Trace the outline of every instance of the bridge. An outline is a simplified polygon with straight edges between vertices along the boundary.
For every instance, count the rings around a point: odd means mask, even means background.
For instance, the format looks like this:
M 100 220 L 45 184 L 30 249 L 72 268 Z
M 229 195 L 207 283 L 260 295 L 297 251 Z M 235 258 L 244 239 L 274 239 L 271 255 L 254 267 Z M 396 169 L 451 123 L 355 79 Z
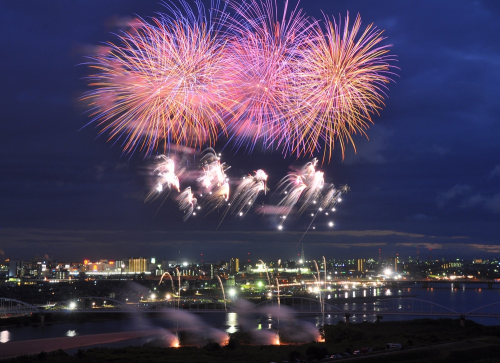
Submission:
M 198 313 L 222 313 L 229 312 L 262 314 L 269 313 L 281 308 L 287 309 L 296 314 L 320 314 L 341 315 L 347 318 L 354 315 L 398 315 L 461 318 L 500 318 L 500 302 L 482 306 L 467 312 L 457 312 L 445 306 L 429 301 L 413 298 L 401 298 L 383 299 L 365 303 L 346 303 L 338 305 L 331 304 L 324 300 L 320 300 L 303 297 L 283 297 L 271 299 L 242 308 L 235 304 L 218 301 L 198 301 L 170 300 L 151 302 L 144 302 L 129 304 L 109 298 L 88 296 L 60 302 L 47 307 L 37 307 L 15 299 L 0 298 L 0 316 L 19 315 L 36 313 L 41 315 L 55 313 L 156 313 L 171 312 L 176 309 Z
M 487 285 L 487 289 L 500 288 L 500 280 L 490 279 L 473 279 L 467 278 L 445 279 L 412 279 L 408 280 L 402 279 L 390 279 L 380 280 L 379 282 L 383 283 L 387 286 L 398 286 L 412 284 L 422 284 L 422 287 L 425 288 L 435 285 L 443 284 L 447 284 L 457 289 L 465 285 Z M 359 279 L 361 280 L 353 280 L 354 282 L 367 283 L 371 283 L 374 281 L 372 280 Z M 347 283 L 352 282 L 353 281 L 348 281 Z

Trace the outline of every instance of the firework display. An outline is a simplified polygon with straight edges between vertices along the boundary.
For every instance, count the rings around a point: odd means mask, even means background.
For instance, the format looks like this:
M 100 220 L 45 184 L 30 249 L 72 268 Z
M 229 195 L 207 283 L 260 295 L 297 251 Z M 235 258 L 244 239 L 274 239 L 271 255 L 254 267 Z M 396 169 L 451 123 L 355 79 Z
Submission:
M 218 32 L 224 21 L 222 15 L 217 22 L 211 20 L 217 9 L 213 9 L 207 14 L 201 2 L 197 2 L 197 12 L 184 1 L 180 1 L 184 11 L 168 5 L 169 14 L 162 14 L 150 24 L 142 20 L 134 29 L 121 35 L 119 45 L 109 43 L 110 51 L 91 59 L 90 66 L 99 72 L 89 77 L 95 89 L 87 93 L 83 98 L 91 100 L 91 117 L 110 134 L 110 139 L 123 139 L 123 150 L 130 153 L 139 150 L 147 155 L 159 148 L 167 149 L 170 143 L 189 145 L 200 148 L 204 143 L 212 144 L 221 130 L 226 130 L 222 118 L 226 105 L 224 69 L 222 52 L 225 42 Z
M 213 148 L 208 148 L 202 152 L 199 163 L 191 163 L 190 167 L 185 166 L 176 168 L 173 158 L 162 155 L 156 158 L 159 162 L 153 170 L 153 187 L 146 196 L 146 201 L 153 201 L 168 190 L 165 200 L 172 189 L 179 191 L 176 199 L 185 221 L 200 211 L 206 215 L 212 212 L 217 212 L 221 214 L 220 225 L 228 214 L 241 218 L 253 209 L 259 196 L 267 194 L 268 188 L 267 184 L 268 176 L 264 170 L 260 169 L 237 180 L 232 180 L 226 173 L 231 167 L 221 162 L 221 154 L 217 154 Z M 328 216 L 329 212 L 335 211 L 335 206 L 349 189 L 347 185 L 336 189 L 333 184 L 325 184 L 323 171 L 316 170 L 318 159 L 313 159 L 302 167 L 282 178 L 276 187 L 276 193 L 280 198 L 276 205 L 270 203 L 261 205 L 254 210 L 259 213 L 272 215 L 274 220 L 278 219 L 278 228 L 282 229 L 286 218 L 291 214 L 300 217 L 305 211 L 312 210 L 313 221 L 321 212 Z M 181 177 L 187 183 L 195 181 L 196 185 L 194 189 L 190 186 L 180 192 Z
M 155 185 L 147 195 L 146 200 L 147 201 L 154 199 L 160 195 L 166 190 L 170 191 L 173 186 L 180 193 L 179 180 L 178 175 L 176 175 L 175 166 L 174 160 L 169 158 L 164 155 L 160 155 L 157 159 L 163 159 L 153 171 L 153 173 L 156 177 Z
M 243 177 L 240 181 L 228 206 L 229 210 L 234 214 L 241 216 L 244 216 L 251 208 L 254 204 L 257 198 L 262 192 L 266 193 L 266 183 L 268 176 L 263 170 L 260 169 L 255 172 L 255 175 L 250 175 Z
M 359 37 L 358 33 L 361 28 L 361 18 L 358 14 L 349 32 L 349 15 L 345 18 L 343 30 L 340 21 L 336 23 L 325 16 L 326 34 L 316 22 L 312 28 L 313 36 L 307 38 L 299 66 L 300 70 L 297 74 L 300 91 L 298 95 L 302 96 L 300 103 L 308 107 L 301 107 L 301 115 L 296 120 L 295 126 L 303 137 L 293 140 L 298 154 L 309 153 L 319 145 L 320 141 L 324 141 L 323 154 L 330 159 L 335 139 L 339 142 L 343 157 L 346 143 L 352 143 L 355 149 L 352 134 L 360 133 L 366 135 L 365 131 L 372 121 L 371 115 L 378 112 L 383 104 L 384 89 L 389 81 L 389 62 L 394 58 L 388 55 L 388 46 L 378 46 L 383 39 L 382 32 L 369 25 Z
M 197 200 L 194 196 L 192 192 L 190 187 L 188 187 L 178 196 L 177 200 L 179 201 L 179 209 L 184 213 L 184 217 L 183 218 L 185 222 L 194 212 L 194 210 L 197 205 Z
M 274 193 L 280 200 L 258 206 L 259 213 L 271 215 L 280 230 L 289 215 L 299 217 L 309 210 L 312 218 L 306 233 L 319 215 L 329 215 L 349 188 L 326 183 L 315 154 L 322 153 L 322 162 L 330 161 L 335 144 L 340 147 L 343 159 L 346 146 L 351 143 L 355 151 L 353 134 L 365 135 L 374 115 L 382 110 L 387 85 L 391 80 L 394 57 L 388 54 L 389 45 L 381 45 L 383 32 L 370 25 L 362 31 L 360 15 L 350 26 L 348 13 L 343 23 L 326 16 L 320 21 L 307 17 L 298 6 L 293 7 L 285 0 L 283 9 L 279 11 L 275 0 L 213 1 L 209 10 L 199 0 L 191 7 L 186 0 L 179 0 L 179 8 L 171 2 L 163 3 L 167 11 L 148 21 L 139 18 L 128 32 L 121 33 L 118 44 L 108 43 L 107 51 L 91 58 L 89 65 L 96 72 L 88 78 L 93 89 L 82 98 L 90 102 L 91 123 L 95 123 L 116 142 L 120 142 L 125 153 L 141 152 L 146 155 L 163 152 L 152 172 L 154 181 L 145 199 L 152 202 L 162 194 L 165 202 L 171 191 L 177 191 L 176 201 L 185 221 L 199 211 L 206 215 L 213 212 L 221 212 L 221 223 L 228 214 L 242 218 L 252 209 L 260 196 L 267 194 L 267 173 L 260 169 L 235 182 L 226 175 L 230 168 L 212 148 L 220 137 L 235 150 L 242 148 L 251 153 L 258 144 L 264 149 L 280 150 L 283 155 L 307 156 L 313 160 L 281 179 Z M 180 164 L 171 156 L 192 149 L 190 165 L 185 156 Z M 181 189 L 181 184 L 192 184 Z
M 225 173 L 230 167 L 225 164 L 220 162 L 220 158 L 217 154 L 214 149 L 210 148 L 204 151 L 204 155 L 201 159 L 202 175 L 197 180 L 202 190 L 200 196 L 206 195 L 203 201 L 203 206 L 208 207 L 210 211 L 220 208 L 228 201 L 230 192 L 229 183 L 229 179 Z
M 305 43 L 306 32 L 309 23 L 306 17 L 301 11 L 296 9 L 287 17 L 288 4 L 286 1 L 283 15 L 280 19 L 274 3 L 270 1 L 262 2 L 251 0 L 243 5 L 234 1 L 228 2 L 236 15 L 227 19 L 231 31 L 234 35 L 228 45 L 224 54 L 228 70 L 226 74 L 232 86 L 229 93 L 234 103 L 233 112 L 227 119 L 227 129 L 237 148 L 246 144 L 248 149 L 252 149 L 259 140 L 265 149 L 274 145 L 284 147 L 284 152 L 288 154 L 288 141 L 294 137 L 292 120 L 298 113 L 298 107 L 295 84 L 296 72 L 300 49 Z
M 354 145 L 353 134 L 363 134 L 383 105 L 385 87 L 389 80 L 392 57 L 388 55 L 388 46 L 379 44 L 383 39 L 382 32 L 371 26 L 362 31 L 359 14 L 350 30 L 347 16 L 343 26 L 327 17 L 321 22 L 309 18 L 298 8 L 290 10 L 286 0 L 281 14 L 273 0 L 249 0 L 242 3 L 230 0 L 222 8 L 216 1 L 208 12 L 199 0 L 194 10 L 186 1 L 180 0 L 180 9 L 166 2 L 167 12 L 147 22 L 141 19 L 131 31 L 121 34 L 119 44 L 110 43 L 108 52 L 91 58 L 89 65 L 97 72 L 89 77 L 93 89 L 82 98 L 90 100 L 92 123 L 97 123 L 110 138 L 120 142 L 127 153 L 138 151 L 147 155 L 157 151 L 167 152 L 172 144 L 192 146 L 198 149 L 213 145 L 221 135 L 236 148 L 245 147 L 249 152 L 259 143 L 266 149 L 279 149 L 284 155 L 311 156 L 316 152 L 323 152 L 323 160 L 330 160 L 334 146 L 337 142 L 343 154 L 347 143 Z

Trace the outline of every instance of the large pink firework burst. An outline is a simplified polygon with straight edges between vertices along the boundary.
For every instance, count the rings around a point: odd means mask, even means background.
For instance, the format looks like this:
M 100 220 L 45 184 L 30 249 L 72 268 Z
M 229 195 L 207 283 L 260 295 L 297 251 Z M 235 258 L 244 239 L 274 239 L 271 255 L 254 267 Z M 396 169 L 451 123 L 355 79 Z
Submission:
M 94 57 L 90 65 L 99 72 L 89 77 L 95 89 L 85 95 L 84 99 L 91 99 L 93 121 L 102 126 L 102 131 L 108 131 L 111 139 L 122 139 L 124 152 L 132 152 L 139 150 L 147 154 L 162 146 L 166 150 L 170 143 L 182 144 L 196 147 L 214 143 L 220 130 L 226 130 L 221 116 L 226 112 L 227 97 L 225 87 L 224 67 L 222 53 L 225 42 L 224 37 L 219 36 L 219 28 L 211 18 L 205 17 L 203 5 L 197 1 L 197 15 L 186 3 L 182 2 L 184 11 L 171 7 L 167 7 L 172 14 L 154 18 L 151 25 L 141 20 L 141 26 L 120 36 L 120 44 L 109 43 L 110 50 L 105 54 Z M 210 15 L 216 10 L 212 9 Z
M 294 83 L 297 54 L 307 34 L 309 23 L 302 11 L 295 9 L 288 14 L 288 1 L 286 1 L 282 17 L 280 18 L 274 2 L 270 0 L 261 1 L 251 0 L 242 5 L 235 1 L 229 1 L 229 6 L 235 11 L 235 16 L 228 18 L 229 27 L 234 35 L 224 52 L 227 69 L 228 84 L 232 85 L 230 92 L 234 107 L 232 113 L 225 118 L 230 136 L 238 148 L 244 144 L 251 151 L 257 142 L 261 142 L 265 148 L 284 146 L 284 152 L 287 153 L 290 120 L 297 111 Z
M 196 2 L 198 11 L 194 12 L 185 1 L 181 0 L 182 11 L 165 3 L 171 15 L 161 15 L 150 23 L 143 21 L 133 30 L 122 35 L 118 45 L 110 44 L 108 52 L 94 57 L 90 65 L 99 71 L 90 77 L 94 89 L 83 98 L 91 100 L 93 119 L 111 139 L 120 140 L 126 152 L 140 151 L 148 154 L 160 148 L 168 149 L 172 143 L 200 148 L 214 144 L 220 134 L 225 134 L 237 149 L 242 147 L 250 151 L 260 142 L 264 148 L 281 150 L 284 155 L 294 154 L 298 157 L 323 152 L 323 161 L 330 160 L 335 144 L 339 143 L 343 158 L 347 143 L 355 148 L 353 134 L 365 135 L 374 115 L 382 109 L 387 85 L 390 81 L 393 56 L 388 55 L 388 45 L 379 45 L 383 41 L 382 32 L 371 25 L 361 32 L 361 17 L 357 16 L 351 29 L 348 15 L 343 25 L 325 16 L 324 25 L 309 19 L 296 7 L 290 11 L 287 0 L 281 13 L 273 0 L 249 0 L 243 3 L 233 0 L 226 0 L 232 11 L 232 16 L 214 6 L 207 15 L 201 2 Z

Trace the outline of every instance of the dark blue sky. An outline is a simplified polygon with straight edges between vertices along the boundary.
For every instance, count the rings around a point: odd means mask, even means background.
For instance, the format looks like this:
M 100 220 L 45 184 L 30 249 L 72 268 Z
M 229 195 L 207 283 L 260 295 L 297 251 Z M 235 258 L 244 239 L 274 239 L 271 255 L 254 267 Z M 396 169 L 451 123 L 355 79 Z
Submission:
M 137 14 L 146 18 L 165 9 L 156 1 L 45 1 L 0 2 L 0 71 L 2 81 L 0 151 L 0 253 L 16 259 L 48 254 L 59 260 L 73 260 L 155 255 L 159 259 L 176 259 L 180 248 L 182 258 L 213 260 L 250 255 L 251 259 L 292 258 L 301 250 L 297 244 L 309 222 L 307 215 L 291 222 L 279 233 L 271 220 L 252 214 L 242 220 L 228 219 L 216 230 L 220 215 L 193 218 L 184 223 L 174 201 L 168 199 L 159 211 L 157 203 L 146 204 L 142 201 L 148 190 L 147 162 L 141 155 L 123 156 L 118 145 L 113 146 L 92 126 L 81 129 L 88 121 L 85 104 L 77 99 L 88 89 L 85 78 L 90 72 L 82 63 L 103 42 L 117 40 L 114 34 Z M 417 245 L 421 246 L 421 256 L 426 256 L 425 248 L 432 248 L 433 258 L 500 256 L 500 103 L 498 99 L 500 79 L 500 3 L 493 1 L 428 0 L 424 1 L 330 1 L 304 1 L 301 5 L 308 15 L 321 18 L 321 11 L 335 16 L 360 13 L 364 26 L 373 23 L 382 28 L 400 69 L 389 89 L 386 106 L 368 131 L 370 141 L 356 136 L 357 154 L 348 146 L 344 162 L 338 148 L 331 163 L 322 167 L 328 181 L 338 184 L 348 183 L 351 189 L 337 209 L 334 230 L 325 227 L 326 220 L 316 223 L 317 229 L 303 237 L 306 254 L 312 257 L 376 257 L 380 247 L 384 257 L 415 255 Z M 222 159 L 232 166 L 229 173 L 234 179 L 262 167 L 270 174 L 269 186 L 273 188 L 291 165 L 303 165 L 308 159 L 283 158 L 279 153 L 260 153 L 256 151 L 249 155 L 225 152 Z

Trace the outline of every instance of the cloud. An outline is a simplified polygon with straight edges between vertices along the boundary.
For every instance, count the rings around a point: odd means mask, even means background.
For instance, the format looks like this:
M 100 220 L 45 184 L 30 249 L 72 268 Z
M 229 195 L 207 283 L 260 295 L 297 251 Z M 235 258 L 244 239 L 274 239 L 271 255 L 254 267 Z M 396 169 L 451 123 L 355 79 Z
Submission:
M 361 163 L 382 164 L 387 162 L 386 158 L 384 154 L 388 147 L 388 139 L 392 136 L 393 131 L 379 125 L 372 127 L 369 133 L 371 139 L 362 138 L 362 136 L 354 136 L 356 148 L 356 154 L 352 149 L 352 145 L 347 145 L 346 148 L 345 161 L 344 159 L 345 164 L 357 164 Z
M 406 218 L 407 220 L 419 222 L 432 222 L 437 220 L 437 217 L 428 215 L 421 213 L 417 213 Z
M 496 194 L 492 197 L 490 199 L 486 199 L 484 203 L 484 207 L 489 210 L 495 213 L 500 213 L 500 193 L 499 193 L 497 194 Z
M 460 196 L 468 192 L 472 189 L 469 185 L 459 184 L 457 184 L 447 191 L 440 194 L 436 197 L 436 199 L 438 207 L 443 208 L 449 202 L 453 199 L 458 196 Z
M 500 253 L 500 245 L 495 245 L 477 244 L 469 244 L 468 246 L 469 248 L 473 248 L 489 253 Z
M 488 197 L 478 193 L 465 199 L 458 205 L 462 208 L 471 208 L 481 206 L 486 209 L 494 213 L 500 213 L 500 193 L 496 194 L 491 197 Z
M 498 176 L 500 176 L 500 164 L 499 164 L 494 167 L 494 168 L 491 172 L 488 179 Z
M 417 246 L 423 249 L 443 249 L 444 245 L 443 244 L 435 243 L 417 243 L 419 244 L 411 243 L 396 243 L 397 246 L 411 247 L 415 247 Z
M 485 196 L 484 198 L 480 193 L 469 196 L 462 201 L 459 206 L 462 208 L 469 208 L 484 204 L 485 200 Z
M 118 29 L 127 32 L 137 29 L 141 28 L 144 24 L 140 19 L 127 16 L 121 16 L 123 17 L 116 16 L 112 16 L 106 20 L 105 25 L 110 29 Z
M 321 232 L 318 233 L 324 233 L 330 235 L 342 235 L 358 237 L 379 236 L 403 236 L 417 238 L 427 237 L 422 234 L 418 234 L 388 230 L 349 230 L 347 231 L 341 231 Z

